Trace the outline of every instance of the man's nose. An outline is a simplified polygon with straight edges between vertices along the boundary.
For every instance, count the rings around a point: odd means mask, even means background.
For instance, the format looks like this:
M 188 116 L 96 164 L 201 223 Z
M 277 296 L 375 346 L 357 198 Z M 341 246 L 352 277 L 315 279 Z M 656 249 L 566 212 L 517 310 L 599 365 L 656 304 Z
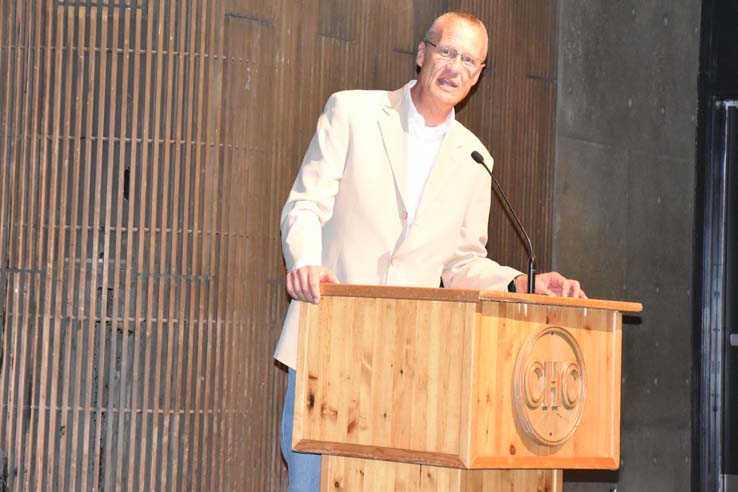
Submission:
M 448 67 L 452 67 L 454 69 L 458 71 L 461 69 L 461 55 L 457 54 L 455 57 L 448 59 L 447 64 Z

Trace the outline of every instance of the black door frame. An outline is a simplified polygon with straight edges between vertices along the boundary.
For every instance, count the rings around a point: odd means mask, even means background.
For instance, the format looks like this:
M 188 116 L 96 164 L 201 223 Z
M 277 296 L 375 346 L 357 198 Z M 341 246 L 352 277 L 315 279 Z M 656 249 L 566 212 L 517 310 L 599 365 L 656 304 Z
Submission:
M 738 100 L 723 100 L 712 97 L 706 101 L 702 151 L 697 173 L 698 191 L 695 224 L 695 332 L 694 349 L 693 448 L 693 464 L 692 491 L 716 492 L 724 490 L 723 479 L 724 475 L 723 450 L 725 385 L 724 372 L 728 335 L 726 331 L 726 317 L 729 301 L 726 286 L 727 274 L 726 267 L 730 254 L 735 262 L 736 254 L 728 251 L 729 171 L 728 125 L 728 120 L 738 121 Z
M 736 271 L 738 234 L 735 216 L 730 224 L 730 206 L 735 214 L 738 189 L 738 152 L 728 147 L 730 140 L 725 133 L 727 118 L 738 120 L 738 32 L 738 3 L 733 0 L 702 0 L 700 55 L 700 74 L 698 84 L 698 116 L 696 168 L 695 221 L 693 294 L 694 310 L 692 385 L 692 492 L 722 492 L 726 490 L 725 470 L 735 474 L 735 454 L 727 461 L 723 460 L 725 452 L 736 453 L 735 426 L 725 418 L 730 414 L 724 403 L 736 399 L 725 385 L 729 380 L 734 393 L 736 375 L 727 376 L 726 362 L 730 363 L 734 373 L 736 365 L 734 353 L 728 354 L 730 347 L 726 323 L 738 320 L 737 298 Z M 738 145 L 738 138 L 733 134 L 733 145 Z M 732 167 L 727 158 L 731 153 L 733 158 Z M 732 437 L 723 443 L 727 431 Z

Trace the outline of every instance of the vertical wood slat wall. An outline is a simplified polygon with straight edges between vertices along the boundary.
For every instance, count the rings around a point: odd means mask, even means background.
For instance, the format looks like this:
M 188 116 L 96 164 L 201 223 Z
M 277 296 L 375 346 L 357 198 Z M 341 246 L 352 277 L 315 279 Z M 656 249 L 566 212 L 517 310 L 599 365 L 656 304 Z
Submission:
M 311 2 L 239 0 L 127 0 L 123 1 L 0 0 L 0 398 L 0 458 L 7 458 L 3 475 L 12 490 L 285 490 L 285 474 L 279 453 L 278 428 L 285 377 L 270 359 L 286 304 L 278 231 L 279 211 L 328 94 L 344 88 L 396 88 L 414 74 L 414 51 L 434 15 L 454 7 L 475 11 L 486 21 L 492 35 L 489 66 L 472 99 L 457 115 L 487 143 L 496 159 L 496 170 L 531 231 L 544 268 L 549 259 L 555 82 L 553 5 L 549 2 L 465 1 L 316 0 Z M 525 262 L 520 243 L 500 208 L 493 206 L 489 249 L 498 260 L 523 268 Z

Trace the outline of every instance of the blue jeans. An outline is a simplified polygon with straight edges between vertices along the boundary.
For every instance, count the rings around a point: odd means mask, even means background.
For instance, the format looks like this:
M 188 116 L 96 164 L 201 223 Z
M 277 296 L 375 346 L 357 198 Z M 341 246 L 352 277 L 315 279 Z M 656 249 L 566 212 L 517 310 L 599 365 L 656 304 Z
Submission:
M 288 370 L 288 386 L 282 415 L 281 430 L 281 450 L 288 467 L 288 492 L 319 492 L 320 486 L 321 455 L 315 454 L 296 452 L 291 449 L 293 426 L 296 372 L 292 369 Z

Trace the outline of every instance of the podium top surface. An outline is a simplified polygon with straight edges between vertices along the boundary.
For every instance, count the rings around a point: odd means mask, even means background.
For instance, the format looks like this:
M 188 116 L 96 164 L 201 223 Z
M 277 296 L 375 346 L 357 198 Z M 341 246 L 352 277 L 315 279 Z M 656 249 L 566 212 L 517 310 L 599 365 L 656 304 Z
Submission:
M 592 299 L 579 299 L 530 294 L 512 293 L 496 291 L 483 291 L 468 289 L 434 288 L 362 285 L 354 284 L 331 284 L 323 283 L 320 288 L 323 296 L 368 297 L 465 302 L 505 302 L 548 305 L 555 306 L 566 306 L 627 312 L 642 312 L 642 303 Z

